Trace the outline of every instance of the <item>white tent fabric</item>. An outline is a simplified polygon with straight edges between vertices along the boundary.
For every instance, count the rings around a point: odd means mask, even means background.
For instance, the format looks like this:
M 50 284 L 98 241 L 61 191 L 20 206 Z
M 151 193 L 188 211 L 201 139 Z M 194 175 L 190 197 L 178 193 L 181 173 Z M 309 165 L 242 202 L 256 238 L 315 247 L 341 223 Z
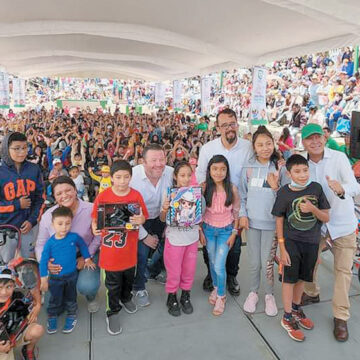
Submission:
M 2 0 L 0 18 L 0 65 L 9 72 L 26 78 L 36 76 L 68 76 L 155 80 L 175 79 L 243 66 L 247 67 L 286 57 L 295 56 L 360 43 L 360 9 L 359 0 L 150 0 L 31 0 Z

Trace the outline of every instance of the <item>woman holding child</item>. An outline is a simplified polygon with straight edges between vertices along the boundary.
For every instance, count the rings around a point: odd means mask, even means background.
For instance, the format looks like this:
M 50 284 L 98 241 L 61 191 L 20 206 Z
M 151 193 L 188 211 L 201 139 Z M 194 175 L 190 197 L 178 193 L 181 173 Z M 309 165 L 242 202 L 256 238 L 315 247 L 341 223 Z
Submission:
M 100 238 L 93 235 L 91 227 L 91 215 L 93 204 L 82 200 L 78 199 L 77 194 L 76 187 L 72 179 L 66 176 L 59 176 L 52 184 L 53 193 L 57 204 L 45 212 L 42 217 L 39 226 L 39 231 L 35 249 L 37 260 L 40 261 L 42 252 L 45 244 L 50 237 L 55 233 L 52 223 L 52 212 L 60 206 L 63 206 L 71 209 L 73 216 L 71 231 L 80 235 L 88 247 L 89 252 L 95 263 L 97 263 L 98 257 L 97 253 L 100 243 Z M 81 256 L 77 258 L 77 268 L 79 272 L 77 283 L 77 290 L 86 297 L 88 301 L 88 311 L 92 313 L 98 311 L 99 307 L 96 297 L 100 284 L 100 270 L 97 266 L 95 270 L 89 269 L 84 269 L 84 260 Z M 57 274 L 61 271 L 61 266 L 50 261 L 48 267 L 50 273 Z

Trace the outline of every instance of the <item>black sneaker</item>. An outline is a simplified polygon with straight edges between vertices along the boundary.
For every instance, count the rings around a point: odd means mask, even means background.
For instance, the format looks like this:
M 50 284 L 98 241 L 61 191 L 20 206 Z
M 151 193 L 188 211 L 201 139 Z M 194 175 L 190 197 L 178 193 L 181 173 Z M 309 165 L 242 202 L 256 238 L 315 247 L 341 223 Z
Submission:
M 230 294 L 234 296 L 239 296 L 240 294 L 240 287 L 238 282 L 235 276 L 228 275 L 227 280 L 227 287 Z
M 183 290 L 181 295 L 180 302 L 182 311 L 186 314 L 190 314 L 193 313 L 193 307 L 190 300 L 190 291 Z
M 167 301 L 167 305 L 169 314 L 176 317 L 181 315 L 179 303 L 177 299 L 176 293 L 169 293 Z
M 203 290 L 209 292 L 210 292 L 214 289 L 213 284 L 211 277 L 211 276 L 209 273 L 205 278 L 203 282 Z

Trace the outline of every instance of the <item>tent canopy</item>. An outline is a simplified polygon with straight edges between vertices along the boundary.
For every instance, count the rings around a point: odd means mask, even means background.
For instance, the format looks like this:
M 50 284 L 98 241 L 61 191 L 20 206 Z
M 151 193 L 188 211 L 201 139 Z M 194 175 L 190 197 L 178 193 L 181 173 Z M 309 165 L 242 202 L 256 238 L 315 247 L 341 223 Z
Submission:
M 0 64 L 9 72 L 22 77 L 47 76 L 102 77 L 129 79 L 162 80 L 188 77 L 236 67 L 248 67 L 270 61 L 359 43 L 360 37 L 360 8 L 358 0 L 203 0 L 102 0 L 63 0 L 59 1 L 39 0 L 28 1 L 18 0 L 2 0 L 0 18 Z

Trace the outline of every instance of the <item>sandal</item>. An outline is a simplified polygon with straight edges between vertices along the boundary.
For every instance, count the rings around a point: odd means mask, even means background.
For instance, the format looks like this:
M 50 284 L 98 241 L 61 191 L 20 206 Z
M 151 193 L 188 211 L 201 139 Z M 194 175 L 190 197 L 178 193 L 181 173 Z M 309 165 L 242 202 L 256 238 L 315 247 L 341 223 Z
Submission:
M 222 315 L 225 309 L 226 297 L 227 296 L 217 296 L 216 302 L 212 313 L 216 316 Z
M 208 300 L 211 305 L 215 305 L 217 298 L 217 289 L 215 286 L 211 293 L 208 299 Z

